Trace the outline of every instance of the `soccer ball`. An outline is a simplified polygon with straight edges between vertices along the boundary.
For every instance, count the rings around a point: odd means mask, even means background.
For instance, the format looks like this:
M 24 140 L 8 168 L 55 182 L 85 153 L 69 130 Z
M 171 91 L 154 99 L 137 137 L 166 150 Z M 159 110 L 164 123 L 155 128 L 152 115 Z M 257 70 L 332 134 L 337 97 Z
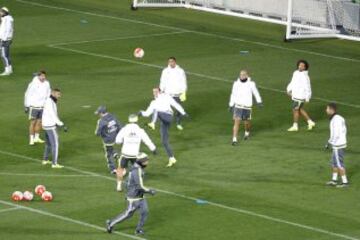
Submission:
M 46 187 L 43 185 L 37 185 L 35 188 L 35 193 L 40 196 L 46 191 Z
M 140 59 L 144 57 L 145 53 L 143 49 L 141 48 L 136 48 L 134 51 L 134 57 Z
M 15 201 L 21 201 L 23 198 L 23 193 L 19 191 L 15 191 L 12 195 L 12 200 Z
M 45 191 L 41 196 L 42 200 L 48 202 L 53 200 L 53 197 L 51 192 L 47 191 Z
M 23 194 L 23 200 L 28 201 L 32 201 L 34 196 L 32 192 L 28 191 L 25 191 Z

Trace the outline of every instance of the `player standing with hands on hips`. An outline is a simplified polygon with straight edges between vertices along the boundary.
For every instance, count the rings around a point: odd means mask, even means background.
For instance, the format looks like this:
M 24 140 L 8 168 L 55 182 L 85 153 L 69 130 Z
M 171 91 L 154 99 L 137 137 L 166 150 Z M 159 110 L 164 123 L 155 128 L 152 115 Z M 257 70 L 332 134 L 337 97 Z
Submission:
M 311 88 L 310 78 L 308 73 L 309 65 L 307 61 L 303 60 L 299 60 L 297 64 L 297 70 L 293 74 L 291 82 L 287 85 L 287 91 L 288 95 L 292 97 L 293 119 L 293 125 L 287 130 L 290 132 L 294 132 L 298 131 L 298 123 L 300 115 L 304 117 L 308 124 L 308 130 L 312 130 L 315 126 L 315 122 L 313 122 L 304 108 L 304 104 L 309 102 L 311 98 L 312 93 Z
M 0 39 L 1 57 L 4 64 L 5 69 L 3 73 L 0 74 L 0 76 L 7 76 L 12 74 L 13 70 L 10 57 L 10 46 L 12 42 L 14 31 L 14 21 L 13 17 L 9 14 L 9 12 L 8 8 L 4 7 L 3 6 L 0 10 L 1 21 L 0 26 Z
M 238 144 L 237 138 L 241 121 L 244 121 L 244 125 L 245 131 L 244 136 L 244 140 L 248 139 L 250 135 L 251 123 L 251 115 L 253 103 L 253 96 L 254 96 L 258 105 L 262 107 L 263 105 L 261 97 L 257 88 L 255 82 L 251 81 L 247 70 L 241 70 L 239 78 L 234 82 L 230 99 L 229 104 L 229 108 L 233 115 L 234 124 L 233 129 L 233 134 L 232 145 L 234 146 Z
M 50 96 L 46 101 L 44 107 L 42 118 L 42 124 L 45 131 L 45 141 L 46 141 L 43 160 L 42 163 L 43 165 L 52 164 L 52 168 L 63 168 L 63 166 L 58 163 L 59 137 L 58 139 L 57 127 L 62 127 L 66 133 L 67 129 L 63 122 L 59 119 L 57 111 L 57 103 L 61 95 L 61 91 L 58 89 L 53 89 Z M 48 159 L 51 151 L 52 157 L 52 162 Z
M 106 228 L 108 233 L 112 233 L 113 229 L 115 225 L 124 221 L 132 217 L 135 212 L 139 210 L 140 214 L 140 219 L 137 225 L 135 233 L 139 235 L 144 235 L 143 227 L 148 216 L 148 206 L 147 201 L 143 195 L 148 194 L 155 195 L 156 191 L 148 188 L 144 186 L 144 169 L 148 164 L 148 156 L 142 152 L 132 167 L 128 177 L 127 186 L 127 197 L 126 199 L 128 203 L 126 211 L 117 216 L 113 219 L 106 221 Z
M 175 57 L 170 57 L 168 60 L 168 66 L 162 72 L 160 82 L 160 90 L 174 98 L 175 101 L 180 104 L 186 101 L 187 84 L 187 80 L 185 72 L 177 63 Z M 176 126 L 178 130 L 183 130 L 183 126 L 181 124 L 181 113 L 177 111 L 175 113 L 176 122 Z M 154 129 L 156 125 L 151 125 L 150 122 L 149 126 Z
M 346 138 L 347 131 L 345 119 L 337 113 L 337 106 L 334 102 L 327 105 L 326 112 L 330 119 L 330 137 L 326 145 L 326 149 L 331 147 L 333 152 L 332 155 L 332 168 L 333 172 L 331 181 L 327 182 L 327 185 L 339 187 L 348 187 L 348 182 L 345 169 L 344 162 L 345 149 L 347 146 L 347 136 Z M 342 184 L 337 184 L 338 175 L 340 175 L 342 180 Z
M 33 145 L 36 143 L 45 143 L 40 137 L 40 133 L 42 125 L 42 118 L 43 110 L 46 100 L 51 94 L 51 90 L 50 85 L 46 78 L 46 72 L 43 70 L 35 75 L 33 79 L 29 84 L 25 94 L 24 104 L 25 108 L 25 113 L 28 113 L 30 122 L 29 130 L 30 140 L 29 145 Z

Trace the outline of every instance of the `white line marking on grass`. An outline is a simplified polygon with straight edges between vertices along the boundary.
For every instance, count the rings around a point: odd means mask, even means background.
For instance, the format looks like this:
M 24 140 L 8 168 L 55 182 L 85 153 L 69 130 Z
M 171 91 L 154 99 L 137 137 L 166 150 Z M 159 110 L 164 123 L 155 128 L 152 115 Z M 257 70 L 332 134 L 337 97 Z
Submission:
M 83 226 L 95 229 L 101 231 L 105 231 L 107 230 L 103 227 L 77 220 L 67 217 L 59 215 L 45 211 L 34 208 L 24 206 L 13 203 L 6 201 L 0 200 L 0 203 L 8 206 L 12 206 L 18 209 L 22 209 L 35 213 L 54 218 L 64 221 L 74 223 Z M 133 239 L 138 240 L 146 240 L 146 239 L 120 232 L 114 231 L 113 234 L 121 235 L 122 236 Z
M 113 16 L 78 10 L 50 5 L 43 4 L 24 0 L 15 0 L 18 2 L 39 7 L 64 11 L 76 13 L 86 15 L 105 18 L 117 20 L 139 24 L 151 26 L 161 28 L 170 29 L 180 31 L 185 31 L 190 32 L 196 34 L 218 38 L 228 40 L 248 43 L 261 46 L 283 50 L 304 53 L 324 57 L 340 60 L 355 62 L 360 62 L 360 59 L 351 58 L 332 55 L 311 51 L 299 49 L 284 47 L 279 45 L 275 45 L 262 42 L 248 40 L 232 37 L 223 36 L 218 34 L 191 30 L 182 28 L 164 25 L 148 22 Z
M 19 207 L 11 207 L 13 208 L 9 208 L 0 210 L 0 213 L 10 212 L 11 211 L 18 210 L 21 208 Z
M 323 229 L 301 224 L 294 222 L 288 221 L 283 219 L 277 218 L 247 210 L 228 206 L 218 203 L 209 201 L 205 199 L 208 205 L 209 205 L 234 212 L 271 221 L 284 224 L 303 229 L 328 235 L 331 236 L 349 240 L 360 240 L 360 238 L 350 236 L 329 231 Z M 72 167 L 68 167 L 64 167 L 73 171 L 88 174 L 92 176 L 95 176 L 115 182 L 115 178 L 106 176 L 92 172 L 82 170 Z M 198 198 L 193 197 L 165 190 L 159 189 L 155 189 L 159 192 L 169 195 L 189 200 L 194 201 L 198 200 Z M 36 162 L 40 162 L 40 160 L 22 155 L 5 151 L 0 150 L 0 154 L 16 157 Z
M 51 44 L 48 46 L 52 47 L 57 46 L 61 46 L 72 45 L 89 43 L 100 42 L 108 41 L 123 40 L 135 39 L 144 38 L 149 38 L 153 37 L 171 35 L 175 35 L 180 34 L 187 33 L 190 31 L 173 31 L 175 32 L 158 33 L 150 34 L 146 34 L 130 36 L 116 37 L 112 38 L 100 39 L 89 40 L 79 41 L 67 42 Z
M 65 51 L 81 54 L 96 57 L 118 61 L 134 64 L 150 67 L 152 68 L 163 69 L 163 67 L 159 65 L 152 64 L 134 60 L 123 58 L 115 57 L 107 55 L 94 53 L 75 49 L 67 47 L 56 46 L 48 45 L 48 47 Z M 193 72 L 187 72 L 189 71 L 185 72 L 189 75 L 196 76 L 198 77 L 212 80 L 217 81 L 229 83 L 234 83 L 232 82 L 234 81 L 223 78 L 212 76 L 202 74 Z M 311 98 L 326 103 L 333 102 L 338 103 L 338 104 L 346 106 L 360 109 L 360 105 L 345 102 L 334 100 L 327 99 L 319 97 L 313 97 Z M 281 90 L 273 88 L 266 87 L 259 85 L 258 87 L 261 89 L 274 92 L 287 94 L 286 93 L 286 91 Z
M 0 176 L 25 176 L 32 177 L 30 176 L 37 177 L 61 177 L 65 178 L 82 177 L 96 177 L 86 174 L 81 174 L 83 175 L 77 174 L 41 174 L 23 173 L 18 173 L 4 172 L 0 172 Z
M 88 109 L 92 107 L 91 105 L 84 105 L 80 107 L 87 109 Z

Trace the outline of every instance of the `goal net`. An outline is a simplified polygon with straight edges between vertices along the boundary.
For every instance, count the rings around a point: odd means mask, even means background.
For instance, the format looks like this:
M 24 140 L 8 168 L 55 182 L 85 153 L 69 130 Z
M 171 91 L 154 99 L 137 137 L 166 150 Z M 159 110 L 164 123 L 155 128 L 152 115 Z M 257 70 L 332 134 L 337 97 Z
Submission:
M 279 24 L 286 25 L 286 39 L 321 38 L 332 38 L 336 37 L 346 39 L 360 41 L 360 4 L 358 0 L 133 0 L 132 8 L 153 7 L 183 7 L 220 14 L 235 16 Z

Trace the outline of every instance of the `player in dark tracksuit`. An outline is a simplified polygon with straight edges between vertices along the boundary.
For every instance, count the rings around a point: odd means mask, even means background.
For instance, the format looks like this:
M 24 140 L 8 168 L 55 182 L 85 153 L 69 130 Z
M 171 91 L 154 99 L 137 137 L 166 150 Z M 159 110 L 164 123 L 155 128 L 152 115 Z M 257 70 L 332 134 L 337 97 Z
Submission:
M 146 154 L 141 153 L 135 163 L 132 167 L 129 174 L 127 185 L 127 197 L 128 205 L 125 211 L 114 218 L 106 221 L 106 228 L 108 233 L 112 233 L 113 227 L 117 224 L 122 222 L 132 217 L 135 212 L 139 209 L 140 215 L 140 219 L 137 225 L 135 233 L 142 235 L 144 234 L 143 227 L 148 216 L 148 205 L 146 200 L 143 195 L 147 193 L 153 195 L 157 192 L 155 190 L 146 188 L 143 183 L 143 179 L 144 173 L 143 169 L 147 166 L 148 162 L 148 158 Z
M 122 127 L 122 124 L 112 114 L 108 113 L 105 106 L 100 106 L 95 112 L 96 115 L 99 115 L 100 119 L 98 120 L 97 125 L 95 132 L 96 135 L 101 137 L 103 141 L 104 149 L 108 167 L 112 174 L 116 174 L 116 168 L 114 160 L 117 156 L 115 149 L 114 151 L 115 140 L 118 133 Z

